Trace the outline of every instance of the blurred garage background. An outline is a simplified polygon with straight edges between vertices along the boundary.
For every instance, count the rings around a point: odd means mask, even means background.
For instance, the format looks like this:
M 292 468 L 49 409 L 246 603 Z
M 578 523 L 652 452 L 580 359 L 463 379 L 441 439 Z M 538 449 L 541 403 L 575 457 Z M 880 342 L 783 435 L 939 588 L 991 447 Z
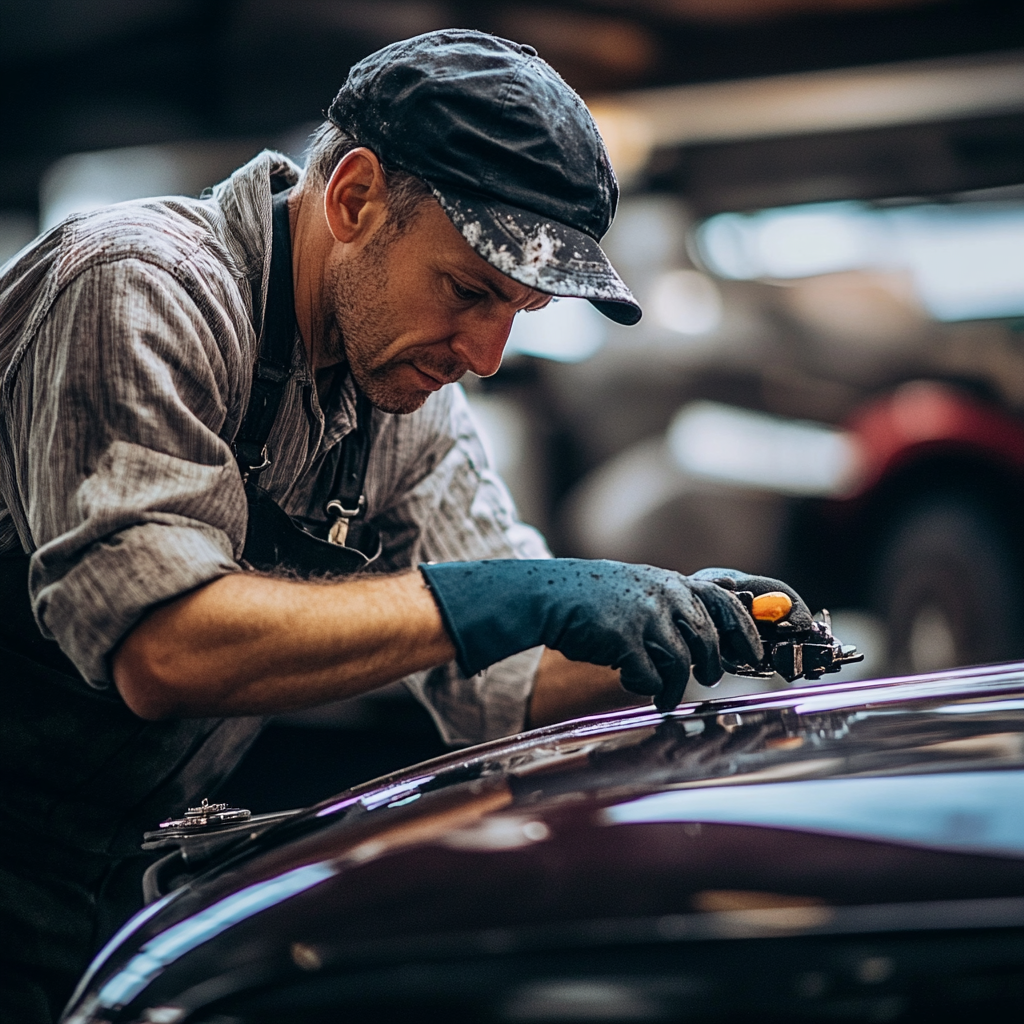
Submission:
M 503 367 L 493 379 L 466 381 L 481 427 L 526 519 L 544 530 L 555 553 L 651 562 L 686 572 L 716 563 L 782 576 L 832 613 L 836 635 L 866 651 L 860 675 L 926 670 L 1024 656 L 1021 505 L 1024 492 L 1024 4 L 1007 0 L 570 0 L 546 3 L 383 0 L 2 0 L 0 29 L 0 262 L 70 212 L 146 195 L 199 192 L 267 145 L 301 160 L 306 139 L 354 60 L 395 39 L 445 26 L 475 26 L 533 44 L 583 95 L 596 115 L 623 186 L 623 201 L 605 246 L 646 310 L 638 328 L 617 328 L 579 301 L 563 301 L 517 320 Z M 443 749 L 424 712 L 395 690 L 272 726 L 223 795 L 264 809 L 305 802 Z M 749 680 L 726 680 L 726 692 L 750 690 Z M 691 683 L 690 699 L 714 695 Z

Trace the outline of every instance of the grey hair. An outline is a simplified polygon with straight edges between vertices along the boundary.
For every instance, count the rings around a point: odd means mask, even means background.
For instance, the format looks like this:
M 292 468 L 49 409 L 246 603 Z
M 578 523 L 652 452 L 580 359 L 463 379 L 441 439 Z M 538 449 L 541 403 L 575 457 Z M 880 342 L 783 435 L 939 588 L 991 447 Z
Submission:
M 307 159 L 300 183 L 301 188 L 323 189 L 340 161 L 361 143 L 327 119 L 312 133 L 307 150 Z M 391 167 L 381 160 L 387 192 L 387 197 L 390 221 L 398 231 L 404 231 L 423 202 L 434 197 L 430 187 L 421 179 L 405 171 Z

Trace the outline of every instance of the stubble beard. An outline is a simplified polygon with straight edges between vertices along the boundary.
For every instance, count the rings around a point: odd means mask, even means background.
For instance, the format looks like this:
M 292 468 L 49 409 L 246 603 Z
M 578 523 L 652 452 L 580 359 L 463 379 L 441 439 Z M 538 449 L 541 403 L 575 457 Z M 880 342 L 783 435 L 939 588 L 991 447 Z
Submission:
M 431 392 L 404 388 L 396 380 L 397 371 L 407 360 L 404 353 L 398 360 L 381 359 L 394 339 L 388 327 L 398 321 L 397 310 L 389 297 L 387 256 L 389 247 L 396 236 L 390 226 L 370 242 L 358 261 L 335 264 L 329 268 L 326 293 L 329 303 L 320 335 L 322 350 L 331 362 L 346 362 L 357 384 L 375 407 L 386 413 L 409 414 L 421 408 Z M 453 356 L 444 359 L 434 353 L 420 362 L 440 379 L 456 380 L 465 373 L 466 367 Z

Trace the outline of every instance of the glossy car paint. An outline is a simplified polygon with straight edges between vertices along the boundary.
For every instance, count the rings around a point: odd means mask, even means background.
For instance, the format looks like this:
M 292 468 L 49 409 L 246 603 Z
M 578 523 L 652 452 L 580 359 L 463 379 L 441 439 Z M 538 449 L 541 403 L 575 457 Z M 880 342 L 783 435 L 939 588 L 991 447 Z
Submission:
M 445 1019 L 473 1019 L 486 990 L 488 1020 L 671 1019 L 689 990 L 709 990 L 704 961 L 726 963 L 750 948 L 785 949 L 785 990 L 807 1010 L 846 979 L 857 991 L 882 992 L 902 954 L 877 951 L 895 936 L 959 936 L 996 946 L 952 957 L 981 956 L 1003 987 L 1018 984 L 1011 966 L 1024 961 L 1024 663 L 886 681 L 818 686 L 682 706 L 668 716 L 640 710 L 591 717 L 462 751 L 348 791 L 243 844 L 215 867 L 142 912 L 97 959 L 67 1012 L 69 1022 L 322 1020 L 325 1006 L 376 1006 L 375 1013 L 345 1019 L 408 1019 L 378 1011 L 390 990 L 415 1007 L 420 983 L 427 1003 L 437 994 L 436 965 L 444 961 Z M 632 948 L 660 967 L 642 983 L 606 960 Z M 898 1019 L 905 995 L 874 998 L 849 1019 Z M 850 950 L 819 963 L 827 942 L 855 942 Z M 939 944 L 924 958 L 935 973 L 952 946 Z M 734 965 L 775 963 L 769 950 Z

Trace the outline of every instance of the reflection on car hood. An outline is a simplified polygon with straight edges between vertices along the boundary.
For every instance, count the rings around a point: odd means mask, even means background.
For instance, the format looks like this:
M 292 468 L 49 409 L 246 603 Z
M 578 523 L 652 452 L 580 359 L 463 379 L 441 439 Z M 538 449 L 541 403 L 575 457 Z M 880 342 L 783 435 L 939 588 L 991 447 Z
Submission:
M 821 686 L 683 706 L 666 716 L 647 709 L 596 716 L 475 747 L 356 788 L 270 829 L 136 919 L 95 963 L 74 1005 L 73 1021 L 139 1020 L 142 1007 L 177 1001 L 216 974 L 226 992 L 302 968 L 389 962 L 417 950 L 499 949 L 565 942 L 600 944 L 630 935 L 652 941 L 1005 925 L 1024 921 L 1024 665 L 1007 665 L 900 680 Z
M 669 822 L 711 822 L 795 829 L 863 839 L 913 844 L 931 848 L 1024 857 L 1024 771 L 1010 771 L 887 777 L 829 779 L 661 792 L 609 807 L 601 813 L 609 824 Z

